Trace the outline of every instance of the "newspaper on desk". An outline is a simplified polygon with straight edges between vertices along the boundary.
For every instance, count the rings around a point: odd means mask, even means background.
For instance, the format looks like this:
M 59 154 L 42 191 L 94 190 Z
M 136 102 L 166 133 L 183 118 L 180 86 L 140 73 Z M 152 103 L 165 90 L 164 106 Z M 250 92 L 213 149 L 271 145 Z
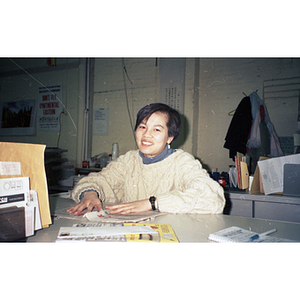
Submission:
M 80 241 L 85 240 L 83 241 L 90 240 L 104 240 L 108 238 L 116 238 L 118 239 L 129 234 L 140 235 L 154 235 L 158 236 L 157 232 L 149 226 L 89 226 L 74 226 L 72 227 L 61 227 L 58 234 L 57 238 L 60 240 L 76 240 Z
M 77 221 L 72 227 L 61 227 L 58 234 L 56 242 L 88 242 L 92 241 L 125 242 L 131 241 L 164 242 L 179 242 L 173 230 L 169 224 L 160 224 L 140 223 L 139 222 L 151 220 L 166 213 L 155 211 L 151 211 L 140 213 L 133 213 L 125 215 L 118 214 L 110 215 L 108 210 L 94 211 L 87 213 L 84 210 L 82 216 L 76 216 L 67 212 L 68 207 L 62 209 L 56 210 L 54 216 L 58 218 L 65 218 Z M 139 224 L 143 226 L 134 226 Z
M 166 214 L 158 211 L 149 211 L 141 213 L 133 213 L 124 215 L 118 214 L 109 214 L 108 210 L 94 211 L 87 213 L 85 212 L 86 210 L 83 211 L 83 215 L 79 216 L 74 216 L 74 214 L 69 214 L 67 211 L 68 208 L 64 208 L 62 209 L 56 210 L 54 216 L 58 218 L 65 218 L 75 220 L 82 222 L 87 221 L 93 222 L 114 223 L 120 223 L 129 222 L 127 223 L 136 222 L 140 222 L 153 219 L 157 217 Z
M 116 242 L 114 241 L 121 242 L 126 242 L 126 236 L 124 235 L 100 236 L 93 236 L 93 237 L 85 235 L 86 236 L 72 237 L 66 235 L 62 236 L 62 233 L 65 232 L 65 227 L 61 227 L 58 233 L 56 242 L 88 242 L 92 241 L 103 242 Z M 80 228 L 84 230 L 87 228 L 92 227 L 106 227 L 104 228 L 113 227 L 124 227 L 123 223 L 97 223 L 84 222 L 80 223 L 75 223 L 71 226 L 74 228 Z
M 171 225 L 169 224 L 147 223 L 101 223 L 77 223 L 70 227 L 61 227 L 58 233 L 56 242 L 129 242 L 172 243 L 180 243 Z

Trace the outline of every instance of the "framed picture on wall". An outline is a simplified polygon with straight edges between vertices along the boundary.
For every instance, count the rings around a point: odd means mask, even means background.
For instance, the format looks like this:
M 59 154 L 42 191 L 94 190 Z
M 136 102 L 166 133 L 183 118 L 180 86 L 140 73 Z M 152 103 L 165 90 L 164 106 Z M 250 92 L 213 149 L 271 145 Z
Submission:
M 19 100 L 21 101 L 4 102 L 0 103 L 0 135 L 35 135 L 35 130 L 36 100 Z

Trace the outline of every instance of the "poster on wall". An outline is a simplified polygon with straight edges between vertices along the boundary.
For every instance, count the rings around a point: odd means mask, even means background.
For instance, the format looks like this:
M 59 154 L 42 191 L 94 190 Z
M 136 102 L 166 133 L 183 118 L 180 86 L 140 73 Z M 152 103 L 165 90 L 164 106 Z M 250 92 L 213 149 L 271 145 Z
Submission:
M 2 102 L 0 108 L 0 125 L 1 123 L 0 131 L 0 135 L 35 135 L 35 126 L 36 104 L 36 100 L 20 100 L 22 101 Z
M 109 130 L 109 108 L 96 108 L 94 109 L 93 126 L 93 135 L 96 136 L 108 136 Z
M 161 58 L 159 68 L 160 83 L 159 98 L 164 103 L 177 110 L 182 114 L 184 113 L 184 101 L 185 79 L 185 58 Z
M 38 98 L 37 121 L 37 129 L 40 131 L 60 131 L 60 117 L 63 110 L 61 101 L 62 97 L 62 84 L 54 84 L 47 86 L 40 86 L 38 89 Z

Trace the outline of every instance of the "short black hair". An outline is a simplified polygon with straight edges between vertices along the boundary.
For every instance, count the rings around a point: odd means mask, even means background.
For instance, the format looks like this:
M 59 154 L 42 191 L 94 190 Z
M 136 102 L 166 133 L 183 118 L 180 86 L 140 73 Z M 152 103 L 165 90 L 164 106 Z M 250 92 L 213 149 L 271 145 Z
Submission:
M 178 137 L 180 132 L 181 126 L 181 120 L 180 115 L 176 110 L 165 104 L 161 103 L 153 103 L 147 105 L 140 109 L 137 115 L 136 123 L 135 128 L 135 132 L 138 127 L 144 120 L 147 121 L 152 114 L 157 112 L 162 113 L 167 115 L 168 121 L 167 119 L 168 135 L 170 137 L 174 137 L 172 142 Z

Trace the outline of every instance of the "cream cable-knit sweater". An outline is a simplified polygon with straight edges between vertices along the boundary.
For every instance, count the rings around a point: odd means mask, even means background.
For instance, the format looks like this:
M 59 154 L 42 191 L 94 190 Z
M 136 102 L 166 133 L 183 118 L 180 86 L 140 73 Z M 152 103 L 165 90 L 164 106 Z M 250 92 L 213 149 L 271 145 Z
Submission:
M 112 161 L 109 165 L 100 172 L 96 173 L 91 173 L 87 176 L 82 178 L 74 188 L 72 192 L 72 197 L 76 203 L 80 202 L 79 198 L 82 192 L 92 189 L 97 191 L 102 202 L 109 204 L 119 203 L 147 199 L 151 196 L 156 196 L 160 212 L 179 213 L 222 214 L 225 203 L 224 192 L 220 184 L 210 178 L 206 170 L 202 168 L 201 163 L 188 153 L 179 149 L 163 160 L 159 162 L 147 165 L 143 164 L 140 156 L 138 150 L 129 151 L 124 155 L 120 156 L 116 161 Z

